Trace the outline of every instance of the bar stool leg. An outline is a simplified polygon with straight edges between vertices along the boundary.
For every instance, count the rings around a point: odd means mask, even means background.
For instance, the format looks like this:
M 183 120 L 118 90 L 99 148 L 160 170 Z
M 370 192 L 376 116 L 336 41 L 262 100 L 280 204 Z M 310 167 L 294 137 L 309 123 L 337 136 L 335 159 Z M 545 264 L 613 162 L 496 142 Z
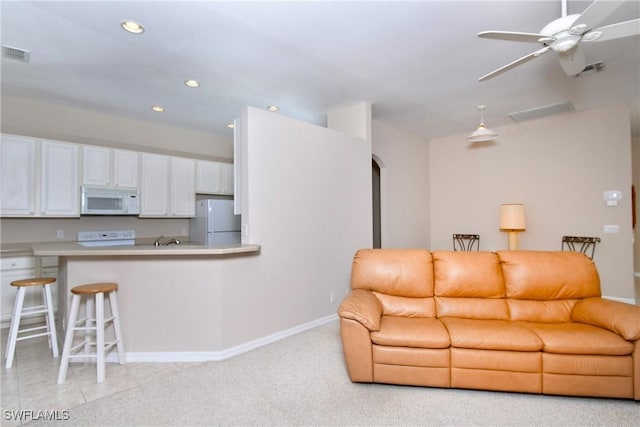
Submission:
M 50 285 L 46 283 L 43 288 L 44 305 L 47 312 L 46 319 L 47 329 L 49 333 L 49 345 L 52 350 L 54 356 L 56 359 L 59 355 L 56 328 L 55 323 Z
M 78 295 L 73 295 L 68 321 L 66 325 L 66 331 L 63 349 L 61 359 L 59 373 L 57 383 L 60 384 L 64 384 L 68 368 L 70 351 L 72 347 L 75 324 L 77 320 L 80 298 Z
M 95 293 L 96 325 L 96 345 L 97 367 L 97 382 L 100 383 L 104 381 L 105 377 L 105 335 L 104 312 L 104 293 Z
M 109 293 L 109 297 L 111 309 L 111 313 L 113 318 L 113 324 L 115 337 L 118 356 L 119 364 L 124 365 L 125 363 L 124 346 L 122 340 L 121 328 L 120 323 L 119 309 L 117 299 L 117 291 L 113 291 Z
M 92 324 L 95 320 L 94 300 L 92 296 L 86 297 L 85 312 L 85 320 L 84 339 L 85 341 L 83 353 L 86 354 L 92 354 L 91 348 L 92 342 L 91 331 L 95 330 L 95 324 L 93 327 Z M 85 358 L 83 362 L 87 363 L 91 362 L 91 358 Z
M 6 353 L 6 369 L 10 369 L 12 367 L 14 358 L 17 339 L 25 293 L 26 289 L 23 287 L 19 287 L 17 291 L 12 317 L 8 339 Z

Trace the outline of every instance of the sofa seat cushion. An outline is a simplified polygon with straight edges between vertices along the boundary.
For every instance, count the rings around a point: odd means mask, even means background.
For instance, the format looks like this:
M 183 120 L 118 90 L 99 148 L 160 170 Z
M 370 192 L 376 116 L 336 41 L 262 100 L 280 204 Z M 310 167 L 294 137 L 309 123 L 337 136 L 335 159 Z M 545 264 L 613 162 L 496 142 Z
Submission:
M 517 323 L 504 320 L 487 320 L 471 319 L 449 318 L 441 318 L 449 333 L 452 347 L 474 349 L 521 351 L 541 351 L 543 346 L 542 340 L 537 335 L 527 328 Z
M 634 348 L 633 344 L 614 333 L 598 327 L 579 323 L 541 323 L 517 322 L 533 332 L 541 338 L 544 344 L 543 351 L 548 353 L 567 354 L 596 355 L 628 355 L 632 353 Z
M 450 344 L 449 336 L 446 329 L 438 319 L 425 317 L 424 318 L 414 317 L 383 316 L 381 322 L 379 331 L 371 332 L 371 339 L 373 343 L 379 345 L 422 348 L 448 348 Z

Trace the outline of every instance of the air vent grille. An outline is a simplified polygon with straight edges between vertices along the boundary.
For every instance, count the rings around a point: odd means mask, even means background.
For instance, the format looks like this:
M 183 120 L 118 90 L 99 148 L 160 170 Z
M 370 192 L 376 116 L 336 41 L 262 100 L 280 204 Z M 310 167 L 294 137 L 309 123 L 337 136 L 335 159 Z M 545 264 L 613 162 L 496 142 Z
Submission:
M 516 122 L 520 122 L 558 114 L 564 112 L 576 110 L 575 109 L 571 102 L 565 102 L 561 103 L 555 104 L 509 113 L 508 114 L 509 117 Z
M 2 57 L 5 58 L 15 60 L 26 63 L 29 63 L 30 57 L 30 51 L 13 47 L 2 45 Z

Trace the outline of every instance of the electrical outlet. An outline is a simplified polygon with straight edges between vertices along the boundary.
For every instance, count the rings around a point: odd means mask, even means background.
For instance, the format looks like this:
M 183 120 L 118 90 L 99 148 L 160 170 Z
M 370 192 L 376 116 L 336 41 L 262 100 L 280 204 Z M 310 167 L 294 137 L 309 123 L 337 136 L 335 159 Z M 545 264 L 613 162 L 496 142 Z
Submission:
M 336 299 L 336 297 L 335 292 L 331 292 L 330 295 L 330 303 L 334 303 Z
M 59 239 L 63 239 L 64 237 L 64 230 L 57 230 L 56 235 L 57 238 Z

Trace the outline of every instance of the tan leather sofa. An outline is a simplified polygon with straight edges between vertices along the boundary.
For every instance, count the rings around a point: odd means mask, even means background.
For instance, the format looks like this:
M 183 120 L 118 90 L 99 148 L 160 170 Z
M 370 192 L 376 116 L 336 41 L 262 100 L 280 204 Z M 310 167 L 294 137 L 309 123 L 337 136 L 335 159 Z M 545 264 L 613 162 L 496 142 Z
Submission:
M 583 254 L 575 252 L 514 251 L 480 252 L 429 251 L 416 249 L 371 249 L 357 251 L 353 261 L 350 293 L 342 302 L 338 311 L 341 324 L 341 336 L 346 364 L 351 381 L 567 395 L 613 397 L 640 400 L 640 307 L 601 298 L 599 276 L 593 262 Z

